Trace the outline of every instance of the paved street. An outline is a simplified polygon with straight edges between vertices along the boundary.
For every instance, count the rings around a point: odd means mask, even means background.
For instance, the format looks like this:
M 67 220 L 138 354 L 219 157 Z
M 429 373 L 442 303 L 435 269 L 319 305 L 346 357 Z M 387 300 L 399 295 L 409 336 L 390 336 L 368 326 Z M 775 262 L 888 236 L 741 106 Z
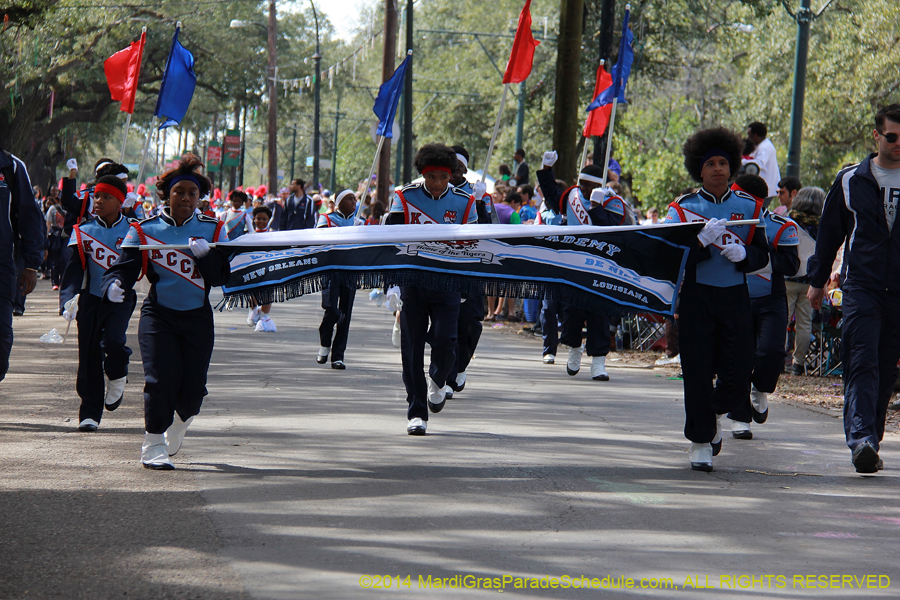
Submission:
M 769 423 L 756 427 L 753 441 L 726 440 L 712 474 L 691 472 L 682 431 L 681 383 L 648 369 L 619 368 L 610 360 L 610 383 L 591 382 L 587 369 L 572 379 L 563 364 L 542 365 L 538 341 L 487 324 L 465 390 L 429 421 L 427 437 L 407 436 L 399 351 L 390 346 L 391 315 L 358 294 L 344 372 L 316 364 L 319 295 L 273 306 L 278 334 L 253 333 L 245 324 L 245 309 L 216 314 L 216 343 L 207 398 L 170 472 L 152 472 L 139 467 L 142 426 L 141 373 L 134 318 L 129 340 L 135 352 L 123 407 L 105 415 L 99 433 L 77 433 L 75 329 L 63 345 L 40 344 L 38 336 L 66 323 L 54 313 L 55 295 L 43 280 L 28 301 L 27 316 L 16 319 L 11 373 L 0 386 L 0 598 L 316 598 L 489 598 L 501 584 L 506 598 L 897 598 L 900 582 L 896 553 L 900 521 L 900 446 L 896 433 L 888 434 L 882 452 L 886 467 L 877 477 L 861 477 L 852 470 L 838 417 L 773 399 Z

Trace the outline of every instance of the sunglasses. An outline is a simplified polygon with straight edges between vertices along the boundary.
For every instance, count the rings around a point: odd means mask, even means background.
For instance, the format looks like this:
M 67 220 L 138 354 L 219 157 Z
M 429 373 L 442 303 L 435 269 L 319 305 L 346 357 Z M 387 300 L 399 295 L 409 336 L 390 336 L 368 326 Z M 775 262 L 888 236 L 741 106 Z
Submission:
M 900 139 L 900 134 L 894 133 L 885 134 L 879 131 L 878 133 L 890 144 L 896 143 L 899 137 Z

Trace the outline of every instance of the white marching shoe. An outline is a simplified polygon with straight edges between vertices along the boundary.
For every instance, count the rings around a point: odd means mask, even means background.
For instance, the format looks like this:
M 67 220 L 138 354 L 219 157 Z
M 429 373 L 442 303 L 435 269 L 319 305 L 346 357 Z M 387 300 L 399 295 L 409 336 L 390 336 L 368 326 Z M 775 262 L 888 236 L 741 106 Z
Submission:
M 261 318 L 257 323 L 254 332 L 277 332 L 277 330 L 274 322 L 267 314 L 263 314 Z
M 391 340 L 393 347 L 398 348 L 400 347 L 400 338 L 401 332 L 399 322 L 395 320 L 392 331 Z
M 544 364 L 554 364 L 555 362 L 555 355 L 551 354 L 548 354 L 544 355 L 542 360 Z
M 84 432 L 94 432 L 98 430 L 99 424 L 98 422 L 90 418 L 86 418 L 79 423 L 78 430 Z
M 176 412 L 174 416 L 173 424 L 168 428 L 164 435 L 167 452 L 170 457 L 176 455 L 182 444 L 187 430 L 194 418 L 193 416 L 186 421 L 182 421 Z
M 576 348 L 569 348 L 568 357 L 566 366 L 567 372 L 570 376 L 574 376 L 579 372 L 584 351 L 584 347 L 583 346 Z
M 690 459 L 691 469 L 694 470 L 709 472 L 713 470 L 712 459 L 713 455 L 712 446 L 708 443 L 698 443 L 692 442 L 690 449 Z
M 596 356 L 592 357 L 591 374 L 593 380 L 602 381 L 609 381 L 609 377 L 606 370 L 605 365 L 606 356 Z
M 750 395 L 751 410 L 753 421 L 760 424 L 765 423 L 768 416 L 768 393 L 758 391 L 752 384 Z
M 117 409 L 121 403 L 124 395 L 124 390 L 127 377 L 123 377 L 115 380 L 107 379 L 107 389 L 104 403 L 106 410 L 113 411 Z
M 439 387 L 433 379 L 427 376 L 427 404 L 432 413 L 436 413 L 440 412 L 444 406 L 446 394 L 446 387 Z
M 330 352 L 330 347 L 321 346 L 317 354 L 316 361 L 319 364 L 326 364 L 328 356 Z
M 712 456 L 717 456 L 721 450 L 723 439 L 722 435 L 723 431 L 722 423 L 725 416 L 725 414 L 716 416 L 716 433 L 714 438 L 710 445 L 712 450 Z
M 732 436 L 736 439 L 748 440 L 752 439 L 753 435 L 751 430 L 750 423 L 732 420 Z
M 142 445 L 141 462 L 145 468 L 157 470 L 174 470 L 174 465 L 170 459 L 166 448 L 165 435 L 145 433 L 145 438 Z
M 261 313 L 261 307 L 257 306 L 257 307 L 250 309 L 247 319 L 247 325 L 250 327 L 255 327 L 258 322 L 259 322 Z
M 466 377 L 466 372 L 458 373 L 455 379 L 456 386 L 455 390 L 460 393 L 465 388 L 467 376 Z
M 407 430 L 408 435 L 417 435 L 422 436 L 426 434 L 427 422 L 420 418 L 413 418 L 408 421 L 408 425 Z

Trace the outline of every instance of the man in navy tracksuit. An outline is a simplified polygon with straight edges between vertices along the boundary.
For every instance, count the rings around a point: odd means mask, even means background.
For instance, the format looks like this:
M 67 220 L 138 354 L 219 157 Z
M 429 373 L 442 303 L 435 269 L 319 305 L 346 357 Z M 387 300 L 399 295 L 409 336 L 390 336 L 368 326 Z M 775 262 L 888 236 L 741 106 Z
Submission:
M 13 341 L 12 318 L 14 296 L 20 292 L 25 296 L 34 289 L 37 279 L 37 270 L 43 261 L 45 232 L 44 223 L 34 199 L 33 190 L 25 165 L 20 159 L 0 149 L 0 380 L 4 379 L 9 366 L 9 358 Z M 13 252 L 14 246 L 18 246 L 18 252 L 23 261 L 23 268 L 17 272 Z
M 305 192 L 305 182 L 301 179 L 294 179 L 291 183 L 291 195 L 285 202 L 279 221 L 278 230 L 283 231 L 315 228 L 317 224 L 317 214 L 314 201 Z
M 460 293 L 443 291 L 416 286 L 401 286 L 402 309 L 400 315 L 403 380 L 407 392 L 408 412 L 408 435 L 425 435 L 429 409 L 435 413 L 440 412 L 445 404 L 447 379 L 456 360 L 457 330 L 461 298 Z M 388 224 L 464 224 L 477 222 L 474 197 L 449 184 L 453 170 L 458 169 L 458 159 L 452 149 L 441 144 L 428 144 L 419 149 L 414 161 L 416 168 L 424 177 L 424 183 L 406 185 L 394 195 L 389 216 Z M 431 363 L 428 374 L 424 375 L 424 347 L 427 340 L 431 343 Z
M 826 198 L 820 223 L 815 255 L 808 262 L 810 285 L 808 297 L 814 309 L 820 308 L 836 253 L 844 243 L 842 283 L 844 316 L 842 334 L 844 381 L 844 425 L 847 444 L 852 452 L 852 461 L 858 473 L 876 473 L 883 465 L 878 453 L 884 431 L 887 408 L 897 376 L 897 363 L 900 358 L 900 279 L 897 275 L 900 264 L 900 227 L 895 235 L 893 228 L 900 198 L 900 103 L 883 107 L 876 115 L 874 137 L 879 150 L 858 164 L 840 171 Z

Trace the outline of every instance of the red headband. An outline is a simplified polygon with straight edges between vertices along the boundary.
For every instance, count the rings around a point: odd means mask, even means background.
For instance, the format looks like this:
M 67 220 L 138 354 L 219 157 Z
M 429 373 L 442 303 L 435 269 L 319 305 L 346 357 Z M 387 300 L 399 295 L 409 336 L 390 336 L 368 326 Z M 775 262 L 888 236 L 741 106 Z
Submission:
M 443 166 L 429 165 L 423 168 L 421 172 L 423 176 L 429 172 L 437 170 L 445 172 L 449 175 L 452 175 L 451 169 Z
M 94 195 L 101 193 L 107 193 L 117 198 L 120 202 L 124 202 L 125 198 L 125 194 L 120 190 L 116 187 L 106 183 L 97 183 L 94 188 Z
M 763 198 L 758 197 L 754 195 L 740 187 L 737 183 L 735 183 L 730 187 L 734 191 L 741 191 L 749 195 L 754 198 L 757 202 L 759 202 L 763 201 Z

